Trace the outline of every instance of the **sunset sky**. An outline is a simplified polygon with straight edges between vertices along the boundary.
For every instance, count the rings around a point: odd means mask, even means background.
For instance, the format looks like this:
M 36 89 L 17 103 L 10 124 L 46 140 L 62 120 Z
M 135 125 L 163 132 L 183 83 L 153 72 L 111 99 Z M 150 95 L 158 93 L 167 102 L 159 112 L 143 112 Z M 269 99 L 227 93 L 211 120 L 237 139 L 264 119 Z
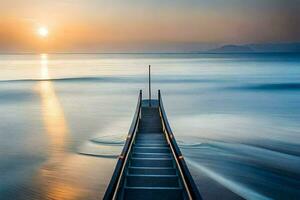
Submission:
M 157 50 L 168 51 L 182 51 L 208 48 L 217 45 L 234 43 L 235 44 L 275 42 L 293 42 L 300 41 L 300 0 L 165 0 L 56 0 L 0 0 L 0 52 L 34 52 L 38 51 L 61 52 L 96 52 L 153 51 Z M 40 27 L 46 27 L 49 33 L 45 38 L 38 34 Z

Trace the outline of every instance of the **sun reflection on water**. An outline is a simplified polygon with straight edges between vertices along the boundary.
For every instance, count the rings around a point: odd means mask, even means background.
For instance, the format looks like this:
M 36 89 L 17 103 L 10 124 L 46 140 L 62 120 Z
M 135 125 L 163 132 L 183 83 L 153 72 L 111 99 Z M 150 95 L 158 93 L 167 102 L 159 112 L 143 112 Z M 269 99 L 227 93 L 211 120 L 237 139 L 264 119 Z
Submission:
M 50 81 L 50 77 L 48 67 L 48 58 L 47 54 L 42 54 L 40 58 L 40 69 L 41 77 L 42 81 L 39 82 L 39 94 L 41 99 L 42 115 L 45 132 L 47 135 L 49 146 L 48 159 L 46 163 L 40 168 L 38 176 L 39 182 L 42 186 L 44 195 L 47 196 L 44 198 L 59 199 L 77 199 L 80 191 L 72 185 L 67 183 L 62 177 L 66 176 L 64 169 L 62 169 L 70 155 L 67 154 L 67 137 L 69 132 L 63 109 L 55 92 L 54 84 Z
M 95 199 L 99 197 L 107 185 L 112 173 L 112 168 L 115 164 L 115 159 L 96 159 L 93 157 L 83 156 L 73 152 L 69 148 L 71 138 L 70 132 L 64 112 L 63 108 L 55 91 L 54 85 L 52 81 L 48 63 L 49 59 L 47 54 L 42 54 L 40 57 L 40 80 L 37 88 L 41 101 L 41 111 L 44 129 L 44 130 L 48 144 L 48 153 L 46 162 L 41 166 L 33 182 L 38 185 L 35 187 L 40 189 L 37 192 L 40 199 L 63 200 L 78 200 L 91 198 Z
M 41 79 L 45 80 L 48 79 L 49 79 L 49 75 L 48 64 L 48 58 L 47 54 L 41 54 L 40 58 L 41 72 Z
M 46 81 L 41 81 L 39 89 L 40 89 L 40 93 L 42 108 L 42 113 L 44 125 L 45 129 L 50 140 L 52 153 L 52 157 L 56 157 L 60 155 L 61 150 L 65 148 L 65 142 L 68 131 L 68 129 L 63 110 L 61 105 L 58 99 L 53 85 L 51 81 L 49 81 L 50 77 L 49 78 L 48 63 L 48 58 L 46 54 L 41 54 L 41 78 Z

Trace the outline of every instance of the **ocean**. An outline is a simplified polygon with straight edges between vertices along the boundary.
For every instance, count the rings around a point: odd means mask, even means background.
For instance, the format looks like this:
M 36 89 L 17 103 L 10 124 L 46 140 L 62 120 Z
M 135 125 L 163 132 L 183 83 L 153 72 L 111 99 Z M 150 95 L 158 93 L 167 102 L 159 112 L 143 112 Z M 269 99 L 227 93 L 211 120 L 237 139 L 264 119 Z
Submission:
M 40 54 L 5 54 L 0 55 L 0 199 L 98 199 L 102 197 L 108 184 L 131 123 L 137 101 L 139 90 L 142 89 L 144 98 L 148 98 L 148 65 L 152 65 L 152 94 L 157 99 L 157 89 L 161 90 L 165 108 L 171 126 L 201 193 L 210 199 L 217 199 L 218 193 L 212 188 L 221 187 L 244 199 L 300 199 L 300 54 L 281 54 L 276 54 Z

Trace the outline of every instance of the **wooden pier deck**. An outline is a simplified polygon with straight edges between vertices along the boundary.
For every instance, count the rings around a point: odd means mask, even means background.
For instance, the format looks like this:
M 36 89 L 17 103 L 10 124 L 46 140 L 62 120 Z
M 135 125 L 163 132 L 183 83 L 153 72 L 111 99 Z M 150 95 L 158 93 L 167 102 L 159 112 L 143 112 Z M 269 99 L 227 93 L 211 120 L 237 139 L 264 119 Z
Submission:
M 142 100 L 142 93 L 141 90 L 136 110 L 128 136 L 125 145 L 117 163 L 114 173 L 105 194 L 104 199 L 141 199 L 145 200 L 152 199 L 201 199 L 201 197 L 187 167 L 170 127 L 164 110 L 161 96 L 159 91 L 157 100 Z

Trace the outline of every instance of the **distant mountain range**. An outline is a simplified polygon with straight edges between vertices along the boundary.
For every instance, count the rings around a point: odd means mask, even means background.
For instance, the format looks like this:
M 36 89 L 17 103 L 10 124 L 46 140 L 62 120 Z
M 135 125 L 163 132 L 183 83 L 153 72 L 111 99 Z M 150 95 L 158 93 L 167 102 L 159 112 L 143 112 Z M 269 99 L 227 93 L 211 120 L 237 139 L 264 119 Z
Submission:
M 300 54 L 300 42 L 298 43 L 286 43 L 260 44 L 256 44 L 236 45 L 225 45 L 221 47 L 207 51 L 210 53 L 294 53 L 299 52 Z

